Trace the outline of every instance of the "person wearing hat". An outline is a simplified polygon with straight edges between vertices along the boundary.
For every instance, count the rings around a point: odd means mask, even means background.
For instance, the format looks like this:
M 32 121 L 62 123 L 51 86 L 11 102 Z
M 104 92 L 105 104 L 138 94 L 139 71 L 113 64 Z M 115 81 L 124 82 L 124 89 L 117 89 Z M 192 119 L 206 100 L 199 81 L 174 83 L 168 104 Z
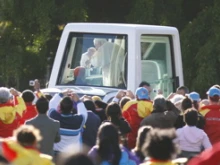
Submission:
M 199 110 L 199 104 L 201 100 L 199 93 L 196 92 L 192 92 L 188 94 L 188 97 L 193 101 L 193 105 L 196 110 Z
M 215 87 L 211 87 L 207 92 L 209 103 L 209 105 L 203 106 L 200 110 L 199 112 L 204 116 L 205 120 L 205 125 L 204 130 L 207 134 L 209 138 L 211 143 L 214 144 L 218 142 L 220 142 L 220 107 L 219 103 L 220 95 L 220 89 L 219 89 Z
M 138 87 L 135 93 L 136 97 L 136 100 L 132 100 L 127 102 L 124 106 L 122 110 L 122 114 L 125 119 L 127 120 L 131 127 L 132 132 L 128 133 L 128 147 L 131 149 L 135 147 L 137 135 L 137 132 L 140 126 L 141 121 L 146 117 L 151 114 L 153 107 L 153 105 L 151 101 L 150 102 L 149 94 L 147 89 L 143 87 Z
M 11 92 L 8 88 L 2 87 L 0 87 L 0 137 L 5 138 L 12 136 L 14 130 L 17 129 L 20 123 L 20 120 L 23 114 L 23 113 L 26 109 L 26 107 L 22 98 L 18 96 L 19 94 L 15 89 L 11 89 Z

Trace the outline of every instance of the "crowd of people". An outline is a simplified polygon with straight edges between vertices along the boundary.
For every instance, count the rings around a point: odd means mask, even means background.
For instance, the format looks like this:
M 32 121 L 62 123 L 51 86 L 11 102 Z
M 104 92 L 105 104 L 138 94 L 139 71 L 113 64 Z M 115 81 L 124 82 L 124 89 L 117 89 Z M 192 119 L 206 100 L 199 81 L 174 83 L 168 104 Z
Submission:
M 120 90 L 118 92 L 110 103 L 106 103 L 98 96 L 84 96 L 80 98 L 76 93 L 68 89 L 49 97 L 39 91 L 39 84 L 35 92 L 28 90 L 20 92 L 13 88 L 9 89 L 4 87 L 0 87 L 0 149 L 1 153 L 0 160 L 0 164 L 6 165 L 10 164 L 19 165 L 51 165 L 55 164 L 60 165 L 172 165 L 179 164 L 198 165 L 216 165 L 220 163 L 220 118 L 220 85 L 213 85 L 207 92 L 207 99 L 201 99 L 199 93 L 195 92 L 190 92 L 188 88 L 184 86 L 177 88 L 176 92 L 171 94 L 166 99 L 160 90 L 155 98 L 150 98 L 151 87 L 149 83 L 145 82 L 141 82 L 135 92 Z

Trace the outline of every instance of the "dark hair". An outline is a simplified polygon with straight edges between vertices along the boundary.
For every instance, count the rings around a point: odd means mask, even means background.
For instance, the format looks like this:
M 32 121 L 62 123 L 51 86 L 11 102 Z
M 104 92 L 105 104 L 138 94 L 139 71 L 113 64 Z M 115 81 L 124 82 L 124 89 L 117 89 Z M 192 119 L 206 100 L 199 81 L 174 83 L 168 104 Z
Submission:
M 106 114 L 107 118 L 110 118 L 110 121 L 117 126 L 121 125 L 120 124 L 121 113 L 121 109 L 119 105 L 117 104 L 118 103 L 112 102 L 110 103 L 109 103 L 106 109 Z
M 76 153 L 78 154 L 71 155 L 61 161 L 58 165 L 94 165 L 90 158 L 86 155 L 82 153 Z
M 107 105 L 108 104 L 104 102 L 99 100 L 95 100 L 94 102 L 97 107 L 104 109 L 106 109 Z
M 44 94 L 45 98 L 49 101 L 53 98 L 52 97 L 50 94 Z
M 138 157 L 139 157 L 142 162 L 145 158 L 144 154 L 142 152 L 142 146 L 144 145 L 147 135 L 152 128 L 151 126 L 143 126 L 139 128 L 138 133 L 137 139 L 136 141 L 136 145 L 134 149 L 133 148 L 133 152 L 135 152 Z
M 198 101 L 194 100 L 193 100 L 192 104 L 193 102 L 193 107 L 197 110 L 199 110 L 199 105 Z
M 36 103 L 36 107 L 38 111 L 40 114 L 44 114 L 48 111 L 49 105 L 49 104 L 48 100 L 44 97 L 41 96 L 37 101 Z
M 185 93 L 189 93 L 189 89 L 185 86 L 181 86 L 177 88 L 177 91 L 182 90 L 184 90 Z
M 108 122 L 106 122 L 100 126 L 98 132 L 97 137 L 97 141 L 98 149 L 97 151 L 100 158 L 100 163 L 105 160 L 108 161 L 110 156 L 111 159 L 112 157 L 112 161 L 111 161 L 113 165 L 118 165 L 121 158 L 121 152 L 119 144 L 119 136 L 117 128 L 112 124 Z
M 183 111 L 187 110 L 188 108 L 192 108 L 193 107 L 192 102 L 192 100 L 190 98 L 186 97 L 182 100 L 182 102 L 181 107 Z
M 142 149 L 145 154 L 145 156 L 148 156 L 154 159 L 165 161 L 173 159 L 172 158 L 173 154 L 177 153 L 177 148 L 173 140 L 176 136 L 175 131 L 174 129 L 154 129 L 150 131 L 147 136 L 146 141 Z
M 73 104 L 73 102 L 70 97 L 66 96 L 67 97 L 64 97 L 60 103 L 60 107 L 61 113 L 65 114 L 69 114 L 69 113 L 73 112 L 77 113 L 74 111 Z
M 24 102 L 28 103 L 26 102 L 31 102 L 32 103 L 34 101 L 35 97 L 34 93 L 30 90 L 24 90 L 22 93 L 22 97 L 24 101 Z
M 124 105 L 129 101 L 132 99 L 128 97 L 123 97 L 120 101 L 120 103 L 119 104 L 121 109 L 123 109 Z
M 92 110 L 90 111 L 95 112 L 96 109 L 95 106 L 94 102 L 90 100 L 86 100 L 85 102 L 84 100 L 84 104 L 87 110 Z
M 187 125 L 192 126 L 196 126 L 198 121 L 198 113 L 195 109 L 189 108 L 191 109 L 187 109 L 184 113 L 184 120 Z
M 174 109 L 178 109 L 170 100 L 166 100 L 166 109 L 169 111 L 173 111 Z
M 146 86 L 150 87 L 150 84 L 148 82 L 144 81 L 142 81 L 139 85 L 139 87 L 143 87 Z
M 36 141 L 37 142 L 41 140 L 41 138 L 39 130 L 34 127 L 31 125 L 22 125 L 22 126 L 18 128 L 18 129 L 14 131 L 14 135 L 16 138 L 19 144 L 25 147 L 26 146 L 33 146 L 33 143 L 34 145 Z
M 218 95 L 213 95 L 215 96 L 210 97 L 212 96 L 209 96 L 210 101 L 213 102 L 218 103 L 220 98 Z
M 159 96 L 156 96 L 153 102 L 153 109 L 155 109 L 152 111 L 156 111 L 155 110 L 160 112 L 162 112 L 166 111 L 166 99 L 161 95 L 157 95 Z

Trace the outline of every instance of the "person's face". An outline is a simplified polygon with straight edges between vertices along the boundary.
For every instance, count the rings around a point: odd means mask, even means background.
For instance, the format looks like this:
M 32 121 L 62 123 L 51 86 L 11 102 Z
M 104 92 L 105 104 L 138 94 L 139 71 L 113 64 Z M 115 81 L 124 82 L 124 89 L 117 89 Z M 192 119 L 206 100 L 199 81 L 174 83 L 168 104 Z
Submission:
M 144 85 L 143 87 L 147 89 L 149 94 L 150 94 L 152 90 L 150 86 Z
M 96 50 L 98 50 L 102 45 L 102 43 L 100 42 L 96 42 L 94 45 Z
M 185 91 L 181 89 L 182 90 L 177 90 L 176 93 L 181 95 L 185 96 Z
M 40 89 L 40 84 L 38 80 L 35 80 L 34 89 L 36 90 Z
M 88 52 L 88 56 L 91 57 L 95 52 L 95 50 L 89 50 Z

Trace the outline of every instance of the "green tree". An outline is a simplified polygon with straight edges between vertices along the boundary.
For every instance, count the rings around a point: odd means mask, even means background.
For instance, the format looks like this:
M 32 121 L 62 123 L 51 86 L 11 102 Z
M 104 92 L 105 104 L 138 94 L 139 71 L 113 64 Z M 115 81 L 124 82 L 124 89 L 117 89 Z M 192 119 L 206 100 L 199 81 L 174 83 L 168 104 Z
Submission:
M 61 34 L 63 26 L 68 22 L 77 21 L 85 21 L 87 17 L 83 0 L 67 0 L 63 1 L 59 0 L 52 1 L 34 0 L 36 1 L 20 0 L 2 0 L 0 3 L 0 31 L 1 35 L 0 42 L 0 57 L 2 57 L 1 64 L 1 68 L 0 72 L 1 78 L 5 83 L 5 85 L 12 86 L 14 84 L 22 89 L 26 88 L 28 84 L 28 80 L 35 78 L 43 79 L 46 74 L 46 70 L 48 63 L 48 58 L 53 59 L 58 45 L 59 38 Z
M 220 70 L 219 66 L 220 60 L 220 50 L 219 46 L 220 40 L 220 32 L 219 28 L 220 22 L 220 13 L 218 7 L 220 2 L 216 0 L 213 4 L 206 6 L 198 15 L 193 21 L 188 24 L 181 34 L 182 46 L 183 61 L 184 67 L 184 73 L 185 81 L 186 85 L 190 87 L 190 89 L 199 91 L 201 93 L 205 93 L 208 89 L 211 86 L 218 83 L 220 80 Z

